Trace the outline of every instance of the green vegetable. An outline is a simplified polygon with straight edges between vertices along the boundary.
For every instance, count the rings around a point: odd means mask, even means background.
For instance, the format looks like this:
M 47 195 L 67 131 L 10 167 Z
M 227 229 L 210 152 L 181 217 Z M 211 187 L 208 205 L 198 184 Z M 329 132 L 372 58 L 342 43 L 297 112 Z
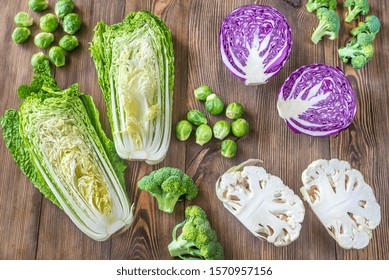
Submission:
M 202 146 L 211 140 L 212 136 L 212 131 L 211 127 L 206 124 L 201 124 L 196 130 L 196 143 Z
M 181 171 L 180 169 L 168 167 L 164 167 L 152 172 L 138 181 L 138 189 L 149 192 L 157 201 L 159 210 L 169 213 L 172 213 L 176 204 L 180 197 L 185 196 L 188 201 L 196 197 L 198 193 L 198 189 L 190 176 Z
M 42 11 L 47 9 L 49 5 L 47 0 L 29 0 L 29 2 L 28 3 L 30 8 L 34 11 Z
M 226 109 L 226 116 L 230 119 L 231 119 L 235 120 L 239 118 L 243 115 L 244 111 L 243 105 L 237 102 L 233 102 L 228 105 Z
M 43 65 L 45 65 L 45 61 L 48 61 L 48 59 L 46 55 L 42 52 L 38 52 L 33 55 L 31 59 L 31 65 L 35 68 L 39 68 Z
M 164 23 L 157 17 L 146 11 L 140 11 L 129 14 L 126 19 L 122 22 L 109 26 L 100 21 L 95 28 L 90 50 L 96 66 L 98 75 L 98 81 L 103 92 L 108 109 L 108 114 L 116 148 L 122 158 L 133 160 L 144 160 L 150 164 L 155 164 L 163 160 L 169 147 L 171 133 L 173 100 L 174 76 L 174 69 L 173 46 L 171 33 Z
M 187 120 L 191 123 L 197 126 L 199 126 L 203 124 L 207 124 L 207 119 L 204 113 L 198 110 L 192 109 L 194 110 L 190 110 L 187 114 Z
M 62 23 L 63 30 L 67 33 L 71 35 L 75 34 L 80 28 L 82 23 L 79 15 L 74 13 L 70 13 L 65 16 Z
M 75 48 L 79 46 L 79 44 L 76 36 L 66 35 L 62 37 L 59 42 L 59 46 L 66 51 L 71 51 L 75 49 Z
M 349 23 L 350 22 L 357 18 L 358 14 L 365 15 L 368 13 L 370 8 L 367 0 L 346 0 L 343 6 L 348 8 L 348 12 L 346 12 L 346 15 L 345 22 Z
M 223 120 L 220 120 L 216 122 L 213 127 L 213 134 L 215 138 L 222 140 L 226 137 L 227 137 L 230 131 L 230 125 L 227 121 Z
M 24 42 L 28 39 L 30 35 L 30 31 L 28 28 L 24 27 L 16 27 L 12 34 L 12 39 L 14 43 L 19 44 L 23 43 Z
M 58 20 L 56 16 L 50 13 L 48 13 L 40 18 L 40 27 L 43 31 L 48 32 L 54 32 L 57 28 L 59 23 Z
M 14 18 L 14 21 L 18 27 L 28 27 L 32 25 L 33 25 L 33 18 L 31 16 L 24 12 L 18 12 Z
M 222 100 L 215 94 L 210 94 L 206 99 L 205 107 L 207 111 L 213 115 L 217 115 L 221 114 L 224 108 L 224 104 Z
M 64 211 L 80 230 L 95 240 L 102 241 L 110 237 L 113 233 L 122 231 L 131 225 L 133 218 L 131 207 L 126 194 L 124 182 L 124 171 L 126 166 L 117 155 L 113 144 L 106 136 L 99 121 L 99 114 L 91 97 L 79 92 L 76 84 L 62 91 L 50 74 L 49 62 L 45 61 L 34 72 L 39 75 L 34 77 L 30 85 L 22 85 L 18 90 L 19 97 L 25 99 L 21 105 L 19 112 L 13 109 L 7 110 L 1 120 L 5 143 L 12 156 L 23 172 L 40 191 L 51 201 Z
M 324 7 L 332 10 L 336 10 L 337 4 L 337 0 L 308 0 L 307 5 L 306 3 L 306 8 L 308 12 L 312 12 L 320 8 Z
M 357 40 L 354 40 L 348 43 L 345 47 L 338 49 L 338 54 L 344 63 L 347 63 L 351 61 L 352 66 L 356 69 L 360 69 L 368 62 L 373 58 L 374 54 L 374 49 L 372 45 L 374 38 L 374 34 L 363 33 L 357 34 Z
M 220 260 L 224 259 L 224 254 L 222 246 L 217 240 L 216 232 L 212 229 L 205 212 L 198 206 L 195 205 L 189 206 L 185 209 L 185 220 L 181 223 L 175 226 L 172 233 L 172 241 L 168 247 L 169 252 L 172 257 L 178 257 L 185 260 L 201 259 L 204 260 Z M 182 233 L 177 237 L 177 231 L 182 228 Z
M 203 101 L 205 101 L 208 96 L 212 94 L 212 91 L 210 87 L 206 85 L 203 85 L 194 90 L 194 93 L 196 100 Z
M 184 141 L 188 139 L 190 136 L 193 129 L 191 123 L 186 120 L 181 120 L 176 126 L 176 136 L 180 141 Z
M 231 124 L 231 130 L 234 136 L 238 137 L 242 137 L 246 135 L 249 131 L 249 124 L 245 119 L 241 118 L 239 118 Z
M 52 33 L 42 32 L 38 34 L 34 37 L 34 44 L 39 48 L 47 49 L 50 45 L 54 40 L 54 36 Z
M 56 4 L 55 5 L 55 11 L 56 15 L 60 18 L 63 18 L 67 15 L 72 12 L 75 6 L 73 0 L 58 0 Z
M 331 40 L 335 40 L 337 38 L 340 27 L 340 19 L 338 14 L 333 10 L 329 10 L 326 8 L 319 8 L 316 14 L 320 22 L 316 29 L 314 31 L 311 37 L 312 42 L 316 44 L 326 35 L 329 36 L 330 41 Z
M 222 140 L 221 147 L 221 155 L 227 158 L 231 158 L 235 156 L 237 149 L 237 144 L 235 141 L 228 139 L 223 141 Z
M 52 63 L 57 67 L 61 67 L 65 65 L 65 62 L 66 58 L 65 53 L 63 49 L 57 46 L 55 46 L 51 48 L 49 52 L 49 58 Z
M 350 33 L 352 36 L 356 36 L 360 33 L 370 33 L 376 35 L 379 31 L 381 26 L 379 18 L 373 15 L 366 17 L 365 22 L 359 22 L 357 27 L 353 28 Z

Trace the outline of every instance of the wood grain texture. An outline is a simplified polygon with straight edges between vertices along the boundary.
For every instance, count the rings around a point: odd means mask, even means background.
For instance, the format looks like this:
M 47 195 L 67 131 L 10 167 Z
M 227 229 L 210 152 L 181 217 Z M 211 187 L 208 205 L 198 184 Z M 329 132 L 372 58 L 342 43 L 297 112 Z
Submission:
M 385 0 L 371 0 L 371 13 L 381 17 L 383 27 L 374 44 L 376 51 L 374 59 L 359 72 L 342 63 L 337 56 L 336 50 L 350 39 L 348 32 L 356 24 L 342 24 L 339 38 L 334 41 L 325 40 L 316 45 L 310 42 L 311 31 L 317 24 L 316 16 L 305 11 L 305 1 L 289 0 L 282 1 L 262 0 L 258 1 L 240 0 L 223 1 L 215 0 L 122 0 L 118 1 L 98 0 L 74 1 L 84 24 L 78 35 L 80 47 L 70 54 L 65 67 L 53 69 L 55 76 L 61 88 L 79 82 L 81 91 L 92 95 L 101 114 L 100 118 L 105 131 L 110 135 L 110 128 L 102 95 L 88 47 L 96 23 L 101 20 L 111 24 L 121 21 L 129 12 L 146 9 L 163 19 L 172 32 L 175 56 L 175 85 L 172 138 L 167 158 L 160 164 L 152 166 L 139 162 L 128 162 L 126 173 L 127 190 L 134 207 L 135 221 L 129 230 L 104 242 L 95 242 L 80 232 L 65 214 L 42 196 L 22 174 L 5 147 L 4 141 L 0 141 L 0 157 L 3 168 L 0 174 L 0 259 L 170 259 L 167 247 L 171 240 L 171 229 L 184 219 L 185 206 L 196 204 L 204 208 L 224 247 L 226 259 L 389 259 L 389 191 L 386 183 L 389 179 L 388 162 L 389 114 L 388 75 L 385 69 L 389 67 L 389 20 L 385 13 L 389 7 Z M 301 174 L 308 164 L 319 158 L 339 158 L 348 161 L 363 173 L 367 182 L 371 184 L 382 209 L 382 224 L 375 230 L 370 245 L 364 250 L 344 250 L 330 237 L 306 204 L 306 213 L 300 238 L 287 247 L 279 248 L 256 239 L 245 227 L 222 206 L 215 194 L 215 182 L 224 171 L 249 158 L 261 158 L 265 170 L 279 177 L 298 194 L 301 183 Z M 236 7 L 252 3 L 272 5 L 286 16 L 293 30 L 293 47 L 291 57 L 279 74 L 264 86 L 248 87 L 231 75 L 222 63 L 218 47 L 218 31 L 223 18 Z M 277 93 L 283 82 L 297 67 L 312 63 L 325 63 L 340 67 L 347 75 L 357 95 L 358 107 L 356 118 L 351 126 L 336 137 L 316 138 L 295 134 L 286 127 L 276 110 Z M 239 151 L 234 159 L 225 159 L 220 154 L 220 141 L 213 140 L 202 147 L 196 144 L 193 136 L 186 142 L 179 142 L 174 136 L 174 126 L 191 109 L 204 110 L 204 104 L 194 99 L 193 90 L 203 84 L 207 84 L 227 103 L 239 100 L 246 108 L 245 118 L 250 122 L 251 131 L 248 137 L 238 140 Z M 27 1 L 14 1 L 0 0 L 0 6 L 5 8 L 0 12 L 0 56 L 2 63 L 0 82 L 0 115 L 8 108 L 18 108 L 17 86 L 31 81 L 32 70 L 28 62 L 36 49 L 31 38 L 24 45 L 14 45 L 10 39 L 14 28 L 13 17 L 19 11 L 28 11 Z M 137 181 L 145 175 L 162 166 L 179 167 L 193 177 L 200 190 L 199 196 L 191 201 L 179 201 L 173 214 L 167 214 L 158 210 L 155 200 L 148 194 L 137 189 Z M 35 21 L 31 34 L 38 34 L 39 13 L 31 12 Z M 222 118 L 208 115 L 211 124 Z M 339 5 L 337 12 L 343 17 L 345 10 Z M 63 33 L 56 31 L 55 35 L 58 39 Z

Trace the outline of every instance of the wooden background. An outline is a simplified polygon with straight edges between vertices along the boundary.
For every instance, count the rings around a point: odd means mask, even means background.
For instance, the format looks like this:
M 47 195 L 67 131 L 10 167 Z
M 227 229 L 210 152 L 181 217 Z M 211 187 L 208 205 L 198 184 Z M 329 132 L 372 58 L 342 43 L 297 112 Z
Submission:
M 0 177 L 0 259 L 170 259 L 167 247 L 171 240 L 171 229 L 184 218 L 184 209 L 188 202 L 179 202 L 173 214 L 167 214 L 158 210 L 154 200 L 147 193 L 138 191 L 136 181 L 154 169 L 164 166 L 179 167 L 193 177 L 200 189 L 200 195 L 190 204 L 198 204 L 204 208 L 224 248 L 226 259 L 389 259 L 389 243 L 388 207 L 389 199 L 388 180 L 389 98 L 387 69 L 389 62 L 388 2 L 383 0 L 371 0 L 371 13 L 381 17 L 383 27 L 374 44 L 376 54 L 373 60 L 359 72 L 338 60 L 336 50 L 350 39 L 348 32 L 356 24 L 342 24 L 339 38 L 334 41 L 324 40 L 315 46 L 310 40 L 311 31 L 318 22 L 313 14 L 307 13 L 304 6 L 306 2 L 273 0 L 252 1 L 244 0 L 217 1 L 213 0 L 112 0 L 76 0 L 77 10 L 83 20 L 82 29 L 77 35 L 81 43 L 80 47 L 70 55 L 65 67 L 53 71 L 59 84 L 63 88 L 79 81 L 81 90 L 93 96 L 100 111 L 104 130 L 110 131 L 105 107 L 88 47 L 94 25 L 101 19 L 110 24 L 120 21 L 130 12 L 142 9 L 150 10 L 163 19 L 173 34 L 175 54 L 175 81 L 173 125 L 185 117 L 187 110 L 194 108 L 204 110 L 204 104 L 194 101 L 193 90 L 201 84 L 208 84 L 226 102 L 238 101 L 245 105 L 252 130 L 248 136 L 238 141 L 239 150 L 235 159 L 225 159 L 219 153 L 219 142 L 213 140 L 203 147 L 196 145 L 193 138 L 183 144 L 173 136 L 167 157 L 160 165 L 152 166 L 138 162 L 129 162 L 126 177 L 127 188 L 131 201 L 135 203 L 135 222 L 127 232 L 100 243 L 90 239 L 75 227 L 66 215 L 40 194 L 19 170 L 1 140 L 0 145 L 1 172 Z M 215 181 L 228 168 L 250 158 L 261 158 L 268 172 L 278 176 L 297 193 L 301 185 L 301 172 L 314 160 L 335 158 L 346 160 L 363 173 L 367 182 L 371 184 L 382 209 L 381 225 L 375 230 L 369 246 L 362 250 L 344 250 L 331 238 L 306 204 L 306 214 L 300 238 L 287 247 L 279 248 L 258 240 L 226 210 L 218 200 L 214 190 Z M 266 85 L 247 87 L 228 72 L 222 63 L 217 44 L 219 26 L 224 17 L 236 7 L 251 3 L 272 5 L 286 16 L 293 30 L 293 50 L 290 58 L 281 72 Z M 277 92 L 288 75 L 298 67 L 312 63 L 325 63 L 343 68 L 358 97 L 358 110 L 353 124 L 337 137 L 317 138 L 293 134 L 278 116 L 276 108 Z M 32 68 L 29 63 L 31 55 L 37 50 L 31 37 L 24 45 L 12 44 L 11 35 L 15 25 L 12 18 L 19 11 L 29 11 L 26 1 L 0 0 L 0 90 L 0 115 L 7 108 L 18 108 L 17 87 L 31 80 Z M 31 34 L 37 34 L 39 14 L 30 11 L 36 21 Z M 340 4 L 337 11 L 343 17 L 345 11 Z M 54 34 L 60 39 L 61 31 Z M 52 8 L 56 1 L 49 1 Z M 213 124 L 217 118 L 210 118 Z

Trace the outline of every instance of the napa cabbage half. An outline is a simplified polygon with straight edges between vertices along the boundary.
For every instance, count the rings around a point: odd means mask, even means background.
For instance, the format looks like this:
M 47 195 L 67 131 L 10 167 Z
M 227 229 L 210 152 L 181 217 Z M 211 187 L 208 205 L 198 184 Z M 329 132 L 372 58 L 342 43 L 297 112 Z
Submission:
M 44 62 L 44 66 L 34 71 L 39 75 L 35 77 L 30 85 L 24 85 L 19 88 L 18 93 L 20 97 L 25 99 L 18 111 L 11 109 L 6 111 L 1 120 L 5 142 L 11 154 L 24 173 L 45 196 L 62 209 L 83 232 L 95 240 L 102 241 L 110 237 L 113 233 L 127 229 L 131 224 L 133 219 L 132 208 L 127 196 L 124 183 L 124 171 L 126 166 L 116 153 L 112 141 L 107 138 L 101 127 L 99 120 L 99 114 L 91 97 L 79 92 L 77 84 L 65 90 L 61 90 L 51 76 L 48 62 Z
M 137 11 L 129 14 L 122 22 L 109 26 L 101 21 L 95 27 L 93 39 L 91 43 L 90 50 L 96 66 L 98 77 L 98 81 L 104 95 L 108 110 L 108 116 L 110 120 L 114 143 L 119 156 L 124 159 L 145 161 L 149 164 L 156 164 L 163 160 L 169 147 L 171 132 L 174 73 L 173 48 L 171 33 L 162 20 L 146 11 Z

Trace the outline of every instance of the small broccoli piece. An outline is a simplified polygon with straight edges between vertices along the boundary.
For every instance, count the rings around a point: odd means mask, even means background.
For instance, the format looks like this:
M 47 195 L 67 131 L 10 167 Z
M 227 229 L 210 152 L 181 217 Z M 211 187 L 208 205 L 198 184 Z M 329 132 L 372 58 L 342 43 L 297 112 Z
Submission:
M 174 227 L 172 234 L 173 241 L 168 245 L 169 252 L 172 257 L 178 257 L 185 260 L 194 259 L 216 260 L 220 260 L 224 259 L 224 255 L 222 246 L 217 240 L 216 232 L 212 228 L 203 209 L 196 205 L 192 206 L 188 206 L 185 211 L 185 220 Z M 182 233 L 177 237 L 177 230 L 182 227 Z
M 378 17 L 372 15 L 366 17 L 365 22 L 359 22 L 357 27 L 353 28 L 350 33 L 352 36 L 356 36 L 361 33 L 370 33 L 375 35 L 379 32 L 380 28 L 380 21 Z
M 337 38 L 340 26 L 340 19 L 338 14 L 333 10 L 329 10 L 326 8 L 319 8 L 316 14 L 320 22 L 316 29 L 314 31 L 311 37 L 312 42 L 316 44 L 326 35 L 328 35 L 330 40 L 333 40 Z
M 169 213 L 172 213 L 176 204 L 180 197 L 185 195 L 186 199 L 190 200 L 196 197 L 198 193 L 198 189 L 193 181 L 191 177 L 181 171 L 180 169 L 168 167 L 165 167 L 158 170 L 154 171 L 147 176 L 143 177 L 138 183 L 138 188 L 145 191 L 149 192 L 152 196 L 156 198 L 158 204 L 158 208 L 162 211 Z
M 346 16 L 345 20 L 348 24 L 349 23 L 355 19 L 357 18 L 358 14 L 365 15 L 368 13 L 370 8 L 367 0 L 346 0 L 343 6 L 348 8 L 348 12 L 346 12 Z
M 308 0 L 307 5 L 306 3 L 306 8 L 308 12 L 312 12 L 320 8 L 325 7 L 332 10 L 335 10 L 337 6 L 337 0 Z
M 350 42 L 344 47 L 339 49 L 338 52 L 339 57 L 341 58 L 343 62 L 347 63 L 351 61 L 352 66 L 356 69 L 360 69 L 368 62 L 373 58 L 374 54 L 374 49 L 372 43 L 374 39 L 374 34 L 361 33 L 357 35 L 357 39 Z

